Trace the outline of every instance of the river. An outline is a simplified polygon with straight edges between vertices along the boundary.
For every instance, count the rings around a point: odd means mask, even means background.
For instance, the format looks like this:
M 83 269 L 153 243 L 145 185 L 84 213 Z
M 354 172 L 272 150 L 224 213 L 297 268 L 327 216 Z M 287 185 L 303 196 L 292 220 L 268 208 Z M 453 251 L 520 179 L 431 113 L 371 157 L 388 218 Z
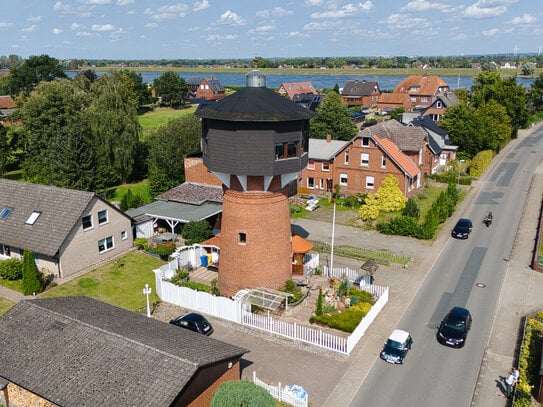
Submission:
M 311 82 L 314 88 L 318 89 L 333 88 L 337 83 L 340 88 L 344 87 L 345 82 L 355 79 L 377 82 L 381 91 L 392 90 L 407 76 L 367 75 L 311 75 L 289 74 L 266 74 L 266 86 L 270 88 L 278 88 L 281 83 L 298 82 Z M 219 80 L 224 87 L 233 86 L 246 86 L 246 80 L 245 73 L 215 73 L 207 71 L 201 72 L 180 72 L 179 74 L 182 78 L 187 79 L 194 77 L 213 77 Z M 473 77 L 469 76 L 439 76 L 448 84 L 451 89 L 463 88 L 467 89 L 471 89 L 473 82 Z M 145 71 L 140 73 L 144 83 L 153 83 L 154 79 L 162 75 L 164 72 Z M 525 87 L 530 87 L 535 78 L 517 77 L 517 83 Z M 74 72 L 67 72 L 67 75 L 72 78 L 77 74 Z M 105 74 L 107 72 L 101 71 L 95 71 L 98 76 Z

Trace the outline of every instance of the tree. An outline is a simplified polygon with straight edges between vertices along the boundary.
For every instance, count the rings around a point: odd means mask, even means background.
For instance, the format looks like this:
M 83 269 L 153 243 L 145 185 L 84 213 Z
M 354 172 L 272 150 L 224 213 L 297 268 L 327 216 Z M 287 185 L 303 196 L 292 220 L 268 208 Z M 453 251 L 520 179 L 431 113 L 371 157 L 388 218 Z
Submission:
M 409 198 L 406 203 L 406 205 L 403 210 L 402 213 L 403 216 L 411 217 L 417 220 L 419 219 L 420 214 L 420 210 L 414 198 Z
M 168 71 L 153 81 L 157 96 L 161 97 L 164 104 L 173 106 L 181 102 L 183 97 L 188 92 L 188 87 L 184 79 L 179 76 L 176 72 Z
M 385 178 L 375 194 L 378 201 L 379 210 L 383 212 L 389 212 L 401 210 L 406 206 L 406 199 L 405 197 L 399 188 L 399 182 L 397 178 L 390 174 L 388 174 Z
M 184 159 L 187 154 L 200 151 L 201 129 L 201 124 L 199 120 L 191 114 L 177 119 L 171 120 L 165 125 L 157 129 L 151 133 L 148 140 L 149 150 L 148 162 L 150 187 L 151 194 L 156 195 L 161 193 L 183 182 L 184 180 Z
M 36 266 L 32 252 L 25 250 L 23 252 L 23 260 L 22 283 L 22 289 L 24 295 L 30 295 L 37 294 L 43 291 L 44 287 L 41 274 Z
M 523 63 L 521 67 L 522 75 L 527 75 L 525 76 L 533 75 L 534 71 L 535 73 L 536 64 L 533 62 L 525 62 L 527 63 Z
M 212 237 L 212 231 L 211 226 L 208 221 L 204 220 L 190 222 L 184 226 L 182 232 L 182 236 L 185 241 L 185 245 L 191 245 L 196 243 L 200 243 Z
M 141 73 L 136 72 L 132 70 L 124 69 L 118 72 L 127 77 L 132 81 L 133 85 L 133 89 L 137 96 L 138 104 L 138 108 L 140 108 L 144 105 L 151 103 L 152 99 L 150 88 L 143 81 Z
M 48 55 L 43 54 L 39 56 L 31 56 L 18 67 L 11 68 L 9 77 L 10 87 L 10 94 L 15 95 L 22 91 L 28 93 L 38 85 L 42 81 L 52 81 L 56 79 L 67 77 L 64 71 L 64 68 L 57 59 L 48 56 Z
M 310 137 L 320 139 L 325 139 L 327 135 L 331 135 L 332 139 L 339 140 L 351 140 L 358 132 L 358 128 L 352 119 L 345 104 L 341 100 L 340 95 L 333 91 L 329 91 L 316 109 L 316 116 L 310 119 Z
M 543 109 L 543 73 L 536 77 L 530 88 L 528 96 L 528 100 L 533 111 L 536 112 L 541 112 Z
M 214 393 L 210 405 L 212 407 L 229 407 L 233 406 L 248 407 L 273 407 L 276 405 L 274 399 L 266 390 L 251 382 L 242 380 L 234 380 L 222 383 Z
M 0 124 L 0 177 L 3 175 L 7 164 L 10 153 L 9 149 L 7 132 L 7 128 Z

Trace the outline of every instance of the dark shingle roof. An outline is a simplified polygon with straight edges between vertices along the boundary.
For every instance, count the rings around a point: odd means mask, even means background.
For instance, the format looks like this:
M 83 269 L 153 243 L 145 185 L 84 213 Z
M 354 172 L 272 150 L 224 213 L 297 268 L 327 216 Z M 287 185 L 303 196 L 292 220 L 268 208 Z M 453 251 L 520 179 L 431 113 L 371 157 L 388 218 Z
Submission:
M 21 301 L 0 318 L 0 376 L 36 394 L 61 406 L 117 406 L 169 406 L 183 390 L 199 368 L 240 358 L 247 350 L 138 314 L 86 297 L 64 297 L 66 298 L 26 300 Z
M 222 187 L 195 183 L 185 182 L 157 196 L 157 199 L 197 205 L 201 205 L 205 202 L 211 202 L 222 203 L 223 192 Z
M 210 104 L 203 108 L 196 111 L 195 115 L 204 118 L 227 121 L 275 122 L 288 121 L 307 120 L 315 115 L 315 113 L 289 100 L 266 87 L 252 87 L 248 86 L 234 93 L 215 103 Z
M 351 80 L 346 82 L 341 92 L 341 96 L 371 96 L 375 89 L 379 90 L 377 82 L 366 82 L 365 80 L 361 81 L 355 80 Z
M 427 133 L 422 127 L 406 126 L 396 120 L 392 119 L 363 129 L 360 134 L 365 135 L 372 135 L 374 134 L 381 138 L 385 138 L 390 140 L 399 147 L 400 150 L 404 152 L 409 151 L 419 151 L 427 138 Z
M 10 246 L 27 249 L 33 252 L 50 256 L 55 256 L 61 246 L 66 239 L 76 223 L 80 221 L 81 217 L 95 196 L 92 192 L 81 191 L 36 184 L 26 183 L 5 179 L 0 179 L 0 212 L 4 207 L 12 208 L 11 214 L 4 220 L 0 220 L 0 242 Z M 30 226 L 25 224 L 30 215 L 34 212 L 42 212 L 34 224 Z

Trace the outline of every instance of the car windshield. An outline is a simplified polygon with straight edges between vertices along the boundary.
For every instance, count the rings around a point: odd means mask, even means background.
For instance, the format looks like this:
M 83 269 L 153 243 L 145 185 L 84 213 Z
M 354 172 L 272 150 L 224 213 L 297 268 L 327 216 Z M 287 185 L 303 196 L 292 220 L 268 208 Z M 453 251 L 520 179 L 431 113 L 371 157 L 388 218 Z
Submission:
M 445 336 L 453 338 L 461 338 L 464 334 L 466 329 L 465 325 L 465 321 L 461 320 L 449 319 L 443 326 L 441 331 Z
M 384 353 L 391 356 L 402 356 L 403 350 L 403 348 L 401 348 L 390 346 L 389 341 L 386 342 L 384 349 Z
M 388 339 L 386 345 L 389 347 L 398 349 L 402 349 L 405 347 L 404 344 L 390 339 Z

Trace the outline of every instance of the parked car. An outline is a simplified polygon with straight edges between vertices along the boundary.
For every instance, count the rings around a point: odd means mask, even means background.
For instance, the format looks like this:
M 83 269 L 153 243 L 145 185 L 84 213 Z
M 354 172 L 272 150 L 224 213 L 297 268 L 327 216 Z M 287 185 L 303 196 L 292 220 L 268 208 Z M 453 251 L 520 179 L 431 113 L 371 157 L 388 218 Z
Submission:
M 399 329 L 395 329 L 388 338 L 384 345 L 383 349 L 380 354 L 380 358 L 384 360 L 389 363 L 396 364 L 403 364 L 403 361 L 409 349 L 411 349 L 413 341 L 409 333 L 405 331 Z
M 465 344 L 466 338 L 472 323 L 472 317 L 469 311 L 464 308 L 456 306 L 452 308 L 442 321 L 440 324 L 437 334 L 437 341 L 444 345 L 456 348 L 462 348 Z
M 469 235 L 469 234 L 472 230 L 472 222 L 470 219 L 462 218 L 460 219 L 459 219 L 454 228 L 452 231 L 452 235 L 454 238 L 463 239 L 467 239 Z
M 177 317 L 171 320 L 170 323 L 171 324 L 202 334 L 209 336 L 213 333 L 213 328 L 209 321 L 203 316 L 197 313 L 188 313 Z

